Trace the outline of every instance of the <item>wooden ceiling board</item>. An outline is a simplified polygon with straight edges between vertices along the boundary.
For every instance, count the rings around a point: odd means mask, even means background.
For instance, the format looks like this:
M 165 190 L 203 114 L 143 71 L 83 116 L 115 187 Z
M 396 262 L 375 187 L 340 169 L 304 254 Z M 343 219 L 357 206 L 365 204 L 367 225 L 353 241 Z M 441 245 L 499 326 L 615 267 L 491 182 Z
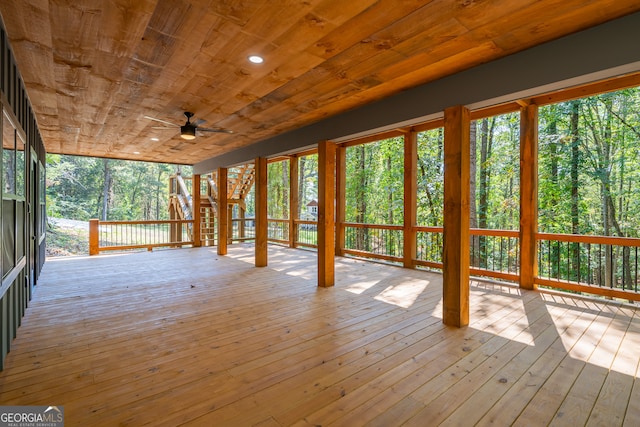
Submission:
M 410 88 L 640 10 L 638 0 L 511 0 L 507 2 L 491 0 L 378 0 L 285 0 L 277 2 L 262 0 L 25 0 L 0 2 L 0 10 L 48 152 L 192 164 L 372 102 Z M 143 118 L 150 116 L 182 125 L 185 110 L 193 111 L 209 127 L 222 127 L 233 130 L 234 134 L 206 134 L 189 143 L 179 138 L 179 128 L 168 130 L 153 129 L 160 123 Z M 249 54 L 264 55 L 265 63 L 257 65 L 246 61 Z M 152 136 L 160 138 L 158 142 L 149 141 Z
M 368 38 L 372 34 L 391 25 L 398 20 L 412 13 L 421 7 L 424 6 L 425 2 L 415 1 L 414 2 L 408 1 L 398 2 L 395 0 L 381 0 L 354 17 L 348 21 L 342 23 L 336 31 L 328 33 L 327 35 L 309 47 L 309 52 L 315 55 L 328 59 L 336 55 Z

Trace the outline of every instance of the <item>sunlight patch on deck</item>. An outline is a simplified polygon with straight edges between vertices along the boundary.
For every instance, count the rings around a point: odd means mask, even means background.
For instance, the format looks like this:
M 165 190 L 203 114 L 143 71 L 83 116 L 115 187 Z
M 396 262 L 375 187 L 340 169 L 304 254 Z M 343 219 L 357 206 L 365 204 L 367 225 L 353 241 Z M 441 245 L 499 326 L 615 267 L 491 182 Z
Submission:
M 347 291 L 359 295 L 381 282 L 378 280 L 362 280 L 351 284 L 344 289 Z
M 375 297 L 375 299 L 381 301 L 401 307 L 408 308 L 412 306 L 429 284 L 430 282 L 426 280 L 413 279 L 411 280 L 407 280 L 390 286 Z

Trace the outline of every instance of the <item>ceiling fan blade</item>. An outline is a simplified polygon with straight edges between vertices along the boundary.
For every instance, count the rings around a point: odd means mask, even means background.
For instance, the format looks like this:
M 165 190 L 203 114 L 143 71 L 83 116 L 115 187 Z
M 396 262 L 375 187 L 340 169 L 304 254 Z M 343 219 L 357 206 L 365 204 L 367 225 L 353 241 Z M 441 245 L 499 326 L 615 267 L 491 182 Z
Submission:
M 144 116 L 144 118 L 162 123 L 175 127 L 179 127 L 180 125 L 173 123 L 160 119 L 149 116 Z
M 200 126 L 202 124 L 206 122 L 206 120 L 204 119 L 198 119 L 196 120 L 191 122 L 192 124 L 196 126 Z
M 175 128 L 173 127 L 156 126 L 152 126 L 151 129 L 164 130 L 170 130 L 175 131 Z
M 206 132 L 221 133 L 226 133 L 231 134 L 234 132 L 233 131 L 225 129 L 219 128 L 204 128 L 198 127 L 197 130 L 200 131 Z

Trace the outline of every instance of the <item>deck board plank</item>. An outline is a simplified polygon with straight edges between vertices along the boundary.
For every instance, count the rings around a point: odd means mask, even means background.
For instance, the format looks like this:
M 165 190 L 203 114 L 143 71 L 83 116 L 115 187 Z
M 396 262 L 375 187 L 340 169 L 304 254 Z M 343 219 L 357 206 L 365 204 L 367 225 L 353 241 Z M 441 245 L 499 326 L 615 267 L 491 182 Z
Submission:
M 255 269 L 251 244 L 231 245 L 227 256 L 218 256 L 213 248 L 183 249 L 119 255 L 49 260 L 0 377 L 0 402 L 7 405 L 57 404 L 65 407 L 67 425 L 149 425 L 370 426 L 429 425 L 581 425 L 608 422 L 634 426 L 640 418 L 639 379 L 640 316 L 633 306 L 560 294 L 520 290 L 513 286 L 473 281 L 471 287 L 470 326 L 459 329 L 442 324 L 442 280 L 439 274 L 337 257 L 335 288 L 317 288 L 315 253 L 270 246 L 269 267 Z

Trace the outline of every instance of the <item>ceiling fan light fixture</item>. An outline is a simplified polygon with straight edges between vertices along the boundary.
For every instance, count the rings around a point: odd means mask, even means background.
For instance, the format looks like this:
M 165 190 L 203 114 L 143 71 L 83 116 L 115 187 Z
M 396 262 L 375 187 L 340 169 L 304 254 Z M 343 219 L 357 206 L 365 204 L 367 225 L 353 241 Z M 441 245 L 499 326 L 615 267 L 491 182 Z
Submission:
M 186 140 L 192 140 L 196 138 L 196 130 L 194 126 L 184 125 L 186 126 L 181 126 L 181 138 L 185 139 Z

